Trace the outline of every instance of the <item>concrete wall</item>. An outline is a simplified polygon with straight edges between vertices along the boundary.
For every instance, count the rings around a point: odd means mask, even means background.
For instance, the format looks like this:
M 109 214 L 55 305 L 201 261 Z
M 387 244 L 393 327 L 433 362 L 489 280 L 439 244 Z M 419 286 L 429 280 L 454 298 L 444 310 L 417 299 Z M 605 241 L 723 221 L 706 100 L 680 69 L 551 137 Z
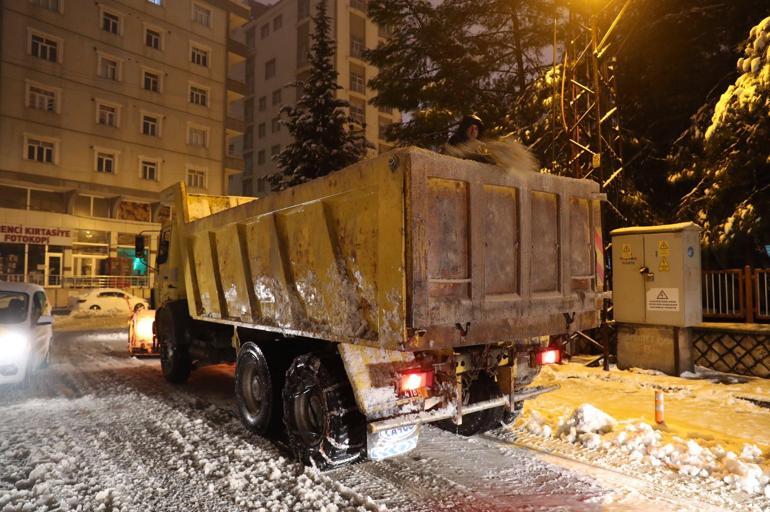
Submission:
M 653 326 L 633 324 L 618 324 L 617 331 L 617 364 L 620 369 L 638 368 L 659 370 L 670 375 L 678 375 L 685 371 L 693 371 L 692 340 L 692 330 L 688 328 L 681 328 L 661 326 Z

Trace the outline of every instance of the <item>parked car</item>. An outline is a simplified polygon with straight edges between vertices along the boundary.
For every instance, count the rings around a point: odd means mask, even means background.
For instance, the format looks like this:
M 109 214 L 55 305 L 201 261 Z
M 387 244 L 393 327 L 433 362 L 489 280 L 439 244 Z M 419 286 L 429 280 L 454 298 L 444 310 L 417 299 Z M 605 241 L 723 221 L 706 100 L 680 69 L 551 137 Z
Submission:
M 92 290 L 87 293 L 76 298 L 72 306 L 72 312 L 83 311 L 97 311 L 123 313 L 124 311 L 127 317 L 132 314 L 137 304 L 142 304 L 146 309 L 149 305 L 145 299 L 127 293 L 122 290 L 114 288 L 100 288 Z
M 30 284 L 0 282 L 0 384 L 28 384 L 31 374 L 35 369 L 47 366 L 50 360 L 53 321 L 50 307 L 44 288 Z

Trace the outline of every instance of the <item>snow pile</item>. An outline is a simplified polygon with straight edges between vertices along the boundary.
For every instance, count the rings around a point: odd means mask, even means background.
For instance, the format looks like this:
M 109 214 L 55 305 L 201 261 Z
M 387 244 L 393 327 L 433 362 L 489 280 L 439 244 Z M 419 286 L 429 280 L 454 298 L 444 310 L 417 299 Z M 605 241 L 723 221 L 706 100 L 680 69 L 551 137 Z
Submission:
M 663 434 L 646 423 L 628 424 L 618 431 L 618 421 L 590 404 L 583 404 L 566 417 L 559 418 L 556 437 L 573 444 L 578 444 L 590 450 L 624 454 L 629 462 L 667 468 L 680 474 L 696 478 L 713 478 L 734 489 L 753 495 L 764 495 L 770 499 L 770 471 L 765 472 L 760 465 L 766 461 L 760 448 L 752 444 L 745 444 L 739 456 L 734 451 L 727 451 L 719 445 L 711 447 L 703 446 L 693 439 L 685 440 L 675 436 L 668 442 L 664 440 Z M 552 437 L 552 430 L 543 416 L 536 411 L 531 411 L 521 427 L 530 434 L 546 438 Z

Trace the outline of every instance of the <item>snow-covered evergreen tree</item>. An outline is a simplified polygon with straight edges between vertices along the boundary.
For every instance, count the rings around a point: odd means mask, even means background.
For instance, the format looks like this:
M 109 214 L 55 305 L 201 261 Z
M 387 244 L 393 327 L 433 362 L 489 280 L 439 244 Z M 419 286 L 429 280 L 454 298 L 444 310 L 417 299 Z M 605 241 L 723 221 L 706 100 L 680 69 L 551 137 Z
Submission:
M 330 19 L 327 13 L 326 0 L 319 2 L 313 20 L 314 25 L 313 42 L 309 54 L 311 67 L 308 79 L 291 84 L 302 92 L 295 106 L 284 106 L 281 112 L 286 114 L 288 119 L 283 121 L 294 140 L 274 157 L 280 170 L 268 178 L 273 188 L 278 190 L 316 178 L 355 163 L 365 156 L 368 144 L 363 135 L 363 130 L 356 130 L 349 115 L 345 111 L 350 103 L 336 97 L 336 91 L 342 88 L 337 82 L 337 73 L 334 68 L 333 58 L 335 50 L 334 43 L 330 37 Z
M 722 95 L 715 107 L 709 123 L 701 113 L 700 124 L 697 117 L 690 135 L 697 145 L 693 151 L 692 139 L 684 154 L 694 156 L 690 162 L 681 162 L 680 171 L 670 177 L 671 182 L 690 182 L 695 184 L 682 201 L 680 215 L 685 218 L 693 218 L 704 226 L 706 243 L 720 245 L 749 240 L 757 247 L 770 242 L 770 134 L 770 20 L 769 16 L 752 29 L 742 57 L 738 61 L 740 76 Z

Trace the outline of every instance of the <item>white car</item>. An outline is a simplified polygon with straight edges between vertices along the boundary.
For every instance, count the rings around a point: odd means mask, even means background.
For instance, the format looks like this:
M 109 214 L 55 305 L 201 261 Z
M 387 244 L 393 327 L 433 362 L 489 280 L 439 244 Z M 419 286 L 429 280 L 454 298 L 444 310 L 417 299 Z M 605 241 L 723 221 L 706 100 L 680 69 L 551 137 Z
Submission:
M 45 291 L 42 287 L 30 284 L 0 282 L 0 384 L 27 384 L 33 370 L 48 365 L 50 359 L 53 320 Z
M 127 317 L 132 315 L 137 304 L 142 304 L 146 309 L 149 305 L 145 299 L 127 293 L 122 290 L 115 288 L 98 288 L 78 297 L 72 305 L 72 311 L 95 311 L 121 313 L 125 313 Z

